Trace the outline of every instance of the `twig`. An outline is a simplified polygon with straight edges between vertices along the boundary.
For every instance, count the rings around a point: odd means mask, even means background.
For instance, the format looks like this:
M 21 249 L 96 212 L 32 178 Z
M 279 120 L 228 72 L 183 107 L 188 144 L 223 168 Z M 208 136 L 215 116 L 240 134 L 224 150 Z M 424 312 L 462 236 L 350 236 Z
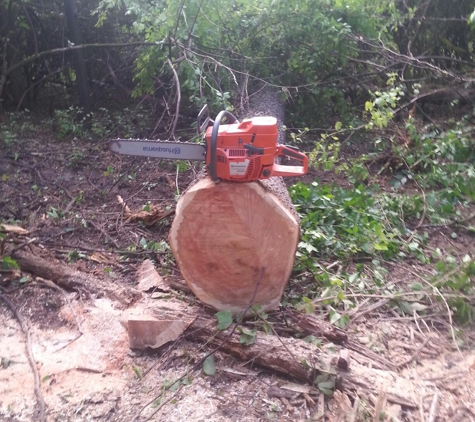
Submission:
M 420 396 L 419 403 L 419 408 L 420 418 L 421 422 L 425 422 L 424 408 L 423 405 L 423 396 Z
M 49 56 L 58 54 L 62 54 L 66 52 L 85 49 L 94 48 L 128 48 L 138 46 L 158 46 L 163 45 L 163 41 L 158 42 L 132 42 L 122 43 L 86 44 L 76 45 L 43 51 L 32 55 L 16 63 L 9 68 L 5 70 L 3 76 L 7 76 L 9 74 L 22 67 L 26 64 L 30 62 L 38 59 L 45 56 Z
M 418 357 L 420 354 L 423 348 L 426 346 L 430 339 L 428 338 L 426 338 L 424 342 L 419 346 L 413 355 L 404 361 L 400 363 L 395 365 L 397 369 L 408 364 Z
M 34 376 L 34 389 L 38 407 L 39 407 L 39 420 L 42 422 L 46 422 L 45 411 L 45 404 L 41 392 L 40 383 L 40 379 L 37 367 L 34 358 L 31 347 L 31 343 L 30 334 L 25 320 L 21 314 L 18 311 L 15 306 L 8 298 L 1 294 L 0 295 L 0 299 L 4 301 L 10 309 L 19 322 L 26 339 L 26 345 L 27 357 Z
M 260 320 L 264 321 L 262 322 L 267 322 L 272 331 L 279 341 L 289 354 L 296 362 L 297 360 L 295 356 L 286 344 L 284 343 L 279 335 L 273 326 L 274 325 L 270 323 L 263 318 L 262 317 L 261 315 L 257 314 L 256 314 Z
M 379 392 L 375 406 L 374 414 L 373 418 L 373 422 L 379 422 L 380 420 L 381 412 L 384 410 L 387 399 L 387 385 L 384 383 L 381 387 Z
M 438 402 L 439 394 L 440 393 L 436 392 L 433 398 L 431 406 L 430 411 L 428 422 L 435 422 L 437 416 L 438 408 Z
M 111 241 L 115 248 L 119 249 L 119 246 L 116 240 L 115 240 L 109 235 L 100 227 L 91 220 L 89 220 L 89 223 L 93 226 L 104 235 L 107 239 Z
M 175 139 L 175 131 L 177 123 L 179 116 L 180 105 L 181 99 L 181 88 L 180 83 L 177 72 L 176 71 L 170 58 L 169 59 L 168 57 L 167 62 L 173 73 L 175 81 L 177 88 L 177 94 L 176 109 L 174 121 L 171 130 L 171 137 Z
M 359 405 L 359 401 L 358 397 L 355 397 L 354 402 L 351 413 L 349 418 L 349 422 L 355 422 L 356 420 Z
M 392 343 L 393 346 L 398 346 L 404 349 L 408 350 L 412 350 L 414 351 L 418 350 L 418 347 L 410 344 L 407 344 L 403 342 L 394 340 Z M 422 350 L 422 352 L 427 354 L 431 356 L 440 356 L 441 352 L 439 348 L 435 348 L 438 350 L 432 350 L 434 351 L 428 350 Z M 426 338 L 425 336 L 424 339 Z
M 174 386 L 186 377 L 193 371 L 200 367 L 207 358 L 215 354 L 232 336 L 241 322 L 242 322 L 244 318 L 247 313 L 252 307 L 260 285 L 265 271 L 265 267 L 262 267 L 250 302 L 248 306 L 237 320 L 232 329 L 228 334 L 224 340 L 211 351 L 209 352 L 202 358 L 190 369 L 185 372 L 185 374 L 171 384 L 166 387 L 167 390 Z M 180 389 L 177 389 L 168 399 L 160 404 L 157 408 L 145 421 L 149 421 L 162 407 L 173 399 Z M 139 416 L 143 410 L 158 399 L 160 398 L 160 396 L 156 396 L 144 405 L 136 414 L 132 420 L 132 422 L 136 422 Z
M 176 172 L 176 179 L 175 183 L 177 194 L 178 195 L 180 195 L 180 192 L 178 182 L 179 170 L 179 166 L 177 163 Z
M 30 244 L 33 243 L 38 240 L 35 236 L 34 238 L 28 240 L 24 242 L 18 246 L 10 250 L 7 254 L 11 256 L 13 253 L 24 248 L 25 247 Z
M 172 253 L 170 251 L 164 252 L 166 251 L 137 251 L 115 250 L 110 250 L 94 248 L 77 245 L 65 244 L 59 244 L 53 243 L 52 245 L 60 247 L 73 248 L 76 250 L 82 250 L 90 252 L 96 252 L 109 253 L 129 255 L 139 255 L 154 254 L 167 255 Z M 54 250 L 61 253 L 67 253 L 71 251 L 59 250 Z
M 391 299 L 392 298 L 386 298 L 378 301 L 359 312 L 352 312 L 353 316 L 350 313 L 350 318 L 354 321 L 367 314 L 373 312 L 378 309 L 386 305 Z
M 366 298 L 374 298 L 390 300 L 401 299 L 407 296 L 419 296 L 425 292 L 417 291 L 419 292 L 401 292 L 391 295 L 366 294 L 362 293 L 358 294 L 345 294 L 345 298 L 359 298 L 357 297 Z M 312 303 L 316 304 L 321 302 L 330 301 L 341 298 L 336 295 L 334 296 L 330 296 L 317 298 L 312 301 Z
M 76 323 L 77 327 L 78 330 L 81 335 L 83 334 L 77 315 L 64 289 L 57 285 L 53 282 L 47 279 L 44 279 L 40 277 L 36 277 L 36 279 L 52 289 L 56 290 L 62 294 L 68 304 L 69 308 L 70 308 Z
M 452 314 L 451 310 L 444 296 L 437 287 L 433 285 L 426 280 L 416 272 L 406 267 L 406 270 L 418 278 L 435 292 L 437 296 L 441 298 L 447 310 L 448 320 L 449 318 L 449 324 L 453 341 L 456 348 L 460 356 L 463 356 L 458 345 L 455 337 L 455 333 L 453 325 Z M 397 265 L 388 261 L 387 262 L 393 265 Z
M 407 245 L 411 242 L 415 235 L 417 231 L 422 225 L 423 221 L 424 222 L 427 210 L 427 206 L 426 197 L 424 190 L 420 188 L 419 184 L 416 182 L 421 190 L 423 197 L 424 202 L 423 203 L 423 212 L 421 217 L 418 223 L 414 229 L 413 229 L 412 233 L 408 239 L 407 238 L 406 245 Z

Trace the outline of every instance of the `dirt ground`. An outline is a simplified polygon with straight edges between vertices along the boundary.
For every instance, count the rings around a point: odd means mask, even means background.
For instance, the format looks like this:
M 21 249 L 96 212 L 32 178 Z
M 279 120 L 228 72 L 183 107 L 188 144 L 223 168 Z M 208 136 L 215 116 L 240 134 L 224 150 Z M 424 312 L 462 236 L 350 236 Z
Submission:
M 29 340 L 18 319 L 4 301 L 0 301 L 0 421 L 37 421 L 38 415 L 36 385 L 45 401 L 47 421 L 130 421 L 135 420 L 192 421 L 325 420 L 330 421 L 373 420 L 374 407 L 380 402 L 378 394 L 359 397 L 346 391 L 337 391 L 333 398 L 325 397 L 315 389 L 303 393 L 289 380 L 247 362 L 243 362 L 218 351 L 216 355 L 217 375 L 210 377 L 194 366 L 209 350 L 208 346 L 182 339 L 153 350 L 137 351 L 129 348 L 124 316 L 127 306 L 113 298 L 88 295 L 85 291 L 59 291 L 33 275 L 14 270 L 0 272 L 0 293 L 11 302 L 26 324 Z M 35 239 L 25 247 L 45 259 L 64 263 L 81 272 L 115 285 L 136 286 L 138 266 L 148 257 L 165 279 L 181 280 L 165 242 L 177 196 L 193 178 L 199 167 L 177 168 L 175 163 L 113 155 L 107 151 L 106 142 L 92 144 L 84 141 L 52 141 L 40 133 L 33 139 L 18 143 L 0 152 L 0 220 L 29 230 L 26 239 Z M 444 309 L 421 317 L 403 317 L 380 306 L 367 313 L 370 304 L 362 300 L 352 314 L 348 334 L 362 349 L 376 354 L 392 364 L 391 371 L 361 353 L 351 354 L 356 363 L 381 370 L 381 391 L 393 388 L 413 394 L 417 404 L 411 407 L 387 401 L 384 420 L 403 421 L 475 421 L 475 330 L 473 326 L 454 332 Z M 426 269 L 411 262 L 388 267 L 391 281 L 409 284 Z M 475 250 L 471 239 L 462 237 L 448 241 L 442 229 L 431 241 L 462 253 Z M 190 295 L 174 291 L 144 295 L 144 303 L 174 300 L 196 305 L 197 301 Z M 146 210 L 155 224 L 146 225 L 146 220 L 126 220 L 120 198 L 135 212 Z M 35 382 L 28 359 L 28 347 L 35 360 L 40 379 Z M 12 235 L 10 239 L 18 246 L 25 242 L 25 237 Z M 185 375 L 179 389 L 165 387 Z M 326 350 L 342 348 L 324 341 L 319 347 Z M 271 316 L 276 322 L 283 318 L 280 311 Z

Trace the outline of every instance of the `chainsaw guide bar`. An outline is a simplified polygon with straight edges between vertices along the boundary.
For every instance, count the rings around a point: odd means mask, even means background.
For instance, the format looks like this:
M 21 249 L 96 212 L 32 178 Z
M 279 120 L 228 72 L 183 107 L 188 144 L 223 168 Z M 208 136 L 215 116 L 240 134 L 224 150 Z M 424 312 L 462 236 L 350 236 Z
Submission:
M 154 141 L 134 139 L 116 139 L 109 142 L 110 151 L 124 155 L 130 155 L 179 160 L 195 160 L 204 161 L 206 157 L 206 145 L 187 142 L 178 142 L 154 140 Z

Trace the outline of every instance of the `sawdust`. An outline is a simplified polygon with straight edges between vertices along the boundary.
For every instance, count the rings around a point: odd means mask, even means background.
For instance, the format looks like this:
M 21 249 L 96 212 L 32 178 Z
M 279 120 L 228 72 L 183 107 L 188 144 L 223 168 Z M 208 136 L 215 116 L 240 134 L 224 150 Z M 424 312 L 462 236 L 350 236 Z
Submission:
M 123 312 L 110 300 L 104 298 L 85 304 L 70 296 L 84 334 L 80 338 L 70 307 L 64 304 L 59 310 L 49 309 L 49 313 L 55 313 L 62 325 L 53 329 L 30 317 L 29 327 L 32 336 L 33 352 L 42 381 L 41 389 L 47 408 L 47 420 L 70 420 L 79 421 L 100 420 L 117 421 L 132 420 L 143 407 L 138 422 L 151 416 L 151 420 L 182 421 L 254 421 L 264 419 L 291 421 L 315 417 L 318 409 L 295 394 L 294 398 L 276 397 L 274 392 L 285 382 L 271 374 L 260 373 L 254 368 L 241 367 L 239 362 L 219 352 L 216 354 L 217 376 L 206 377 L 199 368 L 189 374 L 177 391 L 165 391 L 163 387 L 183 376 L 206 352 L 197 345 L 182 340 L 175 344 L 168 344 L 155 351 L 129 351 L 126 330 L 121 322 Z M 389 392 L 411 395 L 410 390 L 416 386 L 413 397 L 421 397 L 418 410 L 411 411 L 396 405 L 389 406 L 392 413 L 401 415 L 401 420 L 418 421 L 421 413 L 429 414 L 434 395 L 438 393 L 438 421 L 473 420 L 475 393 L 472 387 L 475 383 L 475 350 L 466 350 L 462 357 L 445 334 L 426 329 L 416 335 L 412 326 L 400 321 L 390 321 L 379 323 L 375 320 L 368 320 L 357 325 L 361 340 L 371 349 L 383 353 L 394 362 L 400 361 L 415 352 L 404 348 L 420 345 L 423 335 L 431 337 L 418 358 L 399 371 L 398 384 L 389 385 Z M 18 323 L 3 306 L 0 310 L 0 354 L 4 367 L 0 371 L 0 421 L 34 421 L 35 397 L 33 391 L 33 378 L 25 354 L 25 343 Z M 341 421 L 344 416 L 344 397 L 338 402 L 328 401 L 325 410 L 327 421 Z M 380 371 L 382 378 L 392 382 L 391 372 Z M 20 304 L 19 309 L 24 312 L 26 308 Z
M 71 416 L 71 412 L 77 412 L 84 402 L 91 401 L 97 404 L 97 397 L 107 395 L 107 399 L 103 398 L 102 402 L 115 402 L 126 382 L 121 372 L 128 352 L 126 331 L 118 319 L 112 303 L 104 299 L 97 299 L 93 305 L 84 306 L 76 302 L 73 305 L 81 322 L 81 327 L 84 334 L 78 338 L 79 332 L 73 328 L 74 321 L 69 306 L 63 307 L 60 313 L 66 321 L 70 320 L 71 324 L 52 329 L 37 323 L 31 324 L 29 329 L 32 339 L 32 349 L 42 381 L 41 389 L 50 416 Z M 3 328 L 0 335 L 0 354 L 3 359 L 7 358 L 9 362 L 0 373 L 0 415 L 5 417 L 14 415 L 16 421 L 31 421 L 36 401 L 33 391 L 33 378 L 25 354 L 25 342 L 19 326 L 6 309 L 0 308 L 0 324 Z

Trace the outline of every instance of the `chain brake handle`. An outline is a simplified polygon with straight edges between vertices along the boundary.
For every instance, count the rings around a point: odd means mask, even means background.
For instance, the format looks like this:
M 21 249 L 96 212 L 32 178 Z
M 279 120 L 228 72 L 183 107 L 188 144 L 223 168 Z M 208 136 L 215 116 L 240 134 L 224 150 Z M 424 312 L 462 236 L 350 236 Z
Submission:
M 308 157 L 304 154 L 290 147 L 283 145 L 278 145 L 276 152 L 276 157 L 283 156 L 289 157 L 298 161 L 303 164 L 300 166 L 293 166 L 283 165 L 275 163 L 272 168 L 272 176 L 300 176 L 305 175 L 308 171 Z

